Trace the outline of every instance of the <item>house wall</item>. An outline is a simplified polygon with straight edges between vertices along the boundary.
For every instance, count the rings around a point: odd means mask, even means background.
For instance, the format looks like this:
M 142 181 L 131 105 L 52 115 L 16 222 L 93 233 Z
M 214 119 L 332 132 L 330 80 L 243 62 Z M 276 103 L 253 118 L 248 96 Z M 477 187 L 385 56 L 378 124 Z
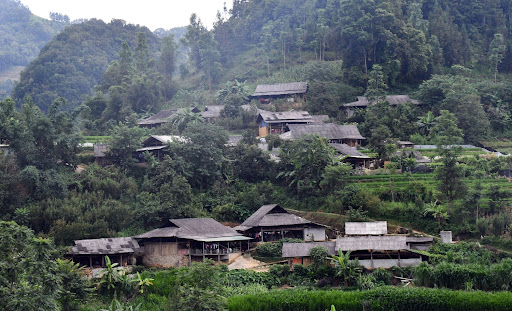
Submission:
M 188 255 L 181 253 L 183 252 L 178 253 L 178 244 L 175 242 L 147 242 L 144 246 L 143 265 L 153 267 L 161 267 L 163 268 L 174 267 L 189 266 L 189 259 Z
M 304 231 L 304 240 L 307 241 L 325 241 L 325 236 L 326 236 L 325 232 L 325 228 L 305 228 Z
M 390 268 L 395 266 L 404 267 L 414 267 L 418 265 L 422 262 L 421 258 L 410 258 L 406 259 L 374 259 L 373 262 L 373 267 L 372 264 L 372 260 L 358 260 L 359 264 L 363 266 L 368 269 L 381 268 Z

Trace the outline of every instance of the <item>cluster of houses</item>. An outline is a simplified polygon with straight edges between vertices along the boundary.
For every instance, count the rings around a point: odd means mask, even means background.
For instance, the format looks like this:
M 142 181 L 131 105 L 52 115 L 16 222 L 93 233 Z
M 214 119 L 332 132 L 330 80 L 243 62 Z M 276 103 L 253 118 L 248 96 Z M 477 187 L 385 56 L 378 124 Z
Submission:
M 229 263 L 242 254 L 251 250 L 255 243 L 275 242 L 285 238 L 301 239 L 304 243 L 283 243 L 282 257 L 287 258 L 290 265 L 297 264 L 307 265 L 311 262 L 309 252 L 314 246 L 324 246 L 330 255 L 337 254 L 338 250 L 351 251 L 351 258 L 359 258 L 359 263 L 369 269 L 381 267 L 387 268 L 394 266 L 416 266 L 426 257 L 414 250 L 426 250 L 434 240 L 430 237 L 412 237 L 404 235 L 388 235 L 387 222 L 346 222 L 345 227 L 345 235 L 330 240 L 328 234 L 330 228 L 325 225 L 313 222 L 289 212 L 277 204 L 263 206 L 240 225 L 234 228 L 225 226 L 211 218 L 170 219 L 166 226 L 132 237 L 92 239 L 75 241 L 68 254 L 72 260 L 84 266 L 97 267 L 105 265 L 104 256 L 108 257 L 122 266 L 139 265 L 164 268 L 187 266 L 191 263 L 201 261 L 208 258 L 220 263 Z

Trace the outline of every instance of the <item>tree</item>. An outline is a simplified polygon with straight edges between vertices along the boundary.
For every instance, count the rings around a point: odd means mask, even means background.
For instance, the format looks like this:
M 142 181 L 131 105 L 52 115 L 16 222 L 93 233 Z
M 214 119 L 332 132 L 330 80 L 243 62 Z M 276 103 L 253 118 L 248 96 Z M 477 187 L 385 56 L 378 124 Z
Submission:
M 192 112 L 188 107 L 184 109 L 181 109 L 173 115 L 170 121 L 171 125 L 172 123 L 173 128 L 177 129 L 178 132 L 181 133 L 186 129 L 189 124 L 203 123 L 204 121 L 203 117 L 198 113 Z
M 498 66 L 502 61 L 504 58 L 506 50 L 506 44 L 505 46 L 503 35 L 500 33 L 496 33 L 491 43 L 490 42 L 489 51 L 489 60 L 493 69 L 494 73 L 494 82 L 497 83 Z
M 391 132 L 388 127 L 384 125 L 381 125 L 374 129 L 368 142 L 373 149 L 378 153 L 378 157 L 383 160 L 389 159 L 396 149 L 396 143 L 392 137 Z
M 441 116 L 436 117 L 434 126 L 432 128 L 430 135 L 431 139 L 440 145 L 459 144 L 463 142 L 462 135 L 462 130 L 458 128 L 457 124 L 457 120 L 455 115 L 446 110 L 441 110 Z
M 111 137 L 109 144 L 108 156 L 113 158 L 115 162 L 125 167 L 135 162 L 135 160 L 132 155 L 135 150 L 140 147 L 144 138 L 147 134 L 147 130 L 139 127 L 130 127 L 124 124 L 120 123 L 113 127 L 110 133 Z
M 453 203 L 455 199 L 463 195 L 466 189 L 466 187 L 463 181 L 463 173 L 462 168 L 457 165 L 457 159 L 461 149 L 457 147 L 450 148 L 446 146 L 439 145 L 438 150 L 439 154 L 442 158 L 442 165 L 436 168 L 435 173 L 435 177 L 438 181 L 438 189 L 447 200 L 447 214 L 450 215 L 450 208 L 453 209 Z
M 57 264 L 53 257 L 54 247 L 50 239 L 36 238 L 31 230 L 12 222 L 0 221 L 0 263 L 0 308 L 7 311 L 24 310 L 59 310 L 57 301 L 61 287 L 60 279 L 58 275 Z
M 287 183 L 289 188 L 294 190 L 298 195 L 305 196 L 316 195 L 319 188 L 322 177 L 326 167 L 333 164 L 334 154 L 334 149 L 328 146 L 327 140 L 316 135 L 312 135 L 287 143 L 282 147 L 281 160 L 281 172 L 277 174 L 277 178 L 283 178 Z
M 382 101 L 384 93 L 387 89 L 386 78 L 384 74 L 381 65 L 375 64 L 369 74 L 368 85 L 365 95 L 368 99 L 368 101 L 372 102 L 374 101 L 378 103 Z
M 350 286 L 355 280 L 361 272 L 357 259 L 355 260 L 350 260 L 351 251 L 349 250 L 344 253 L 340 248 L 338 256 L 332 255 L 329 259 L 335 263 L 336 276 L 341 278 L 343 281 L 345 286 Z

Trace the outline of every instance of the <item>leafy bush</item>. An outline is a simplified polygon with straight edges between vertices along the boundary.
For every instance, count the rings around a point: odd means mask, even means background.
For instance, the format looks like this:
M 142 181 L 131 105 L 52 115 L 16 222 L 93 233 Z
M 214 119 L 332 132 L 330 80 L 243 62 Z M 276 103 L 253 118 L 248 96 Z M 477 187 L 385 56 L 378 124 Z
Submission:
M 304 241 L 297 239 L 295 239 L 286 238 L 278 241 L 279 242 L 274 242 L 264 243 L 257 246 L 255 251 L 257 256 L 266 257 L 282 257 L 282 244 L 285 242 L 296 243 L 300 243 Z
M 390 285 L 391 283 L 392 273 L 389 271 L 382 268 L 376 268 L 378 269 L 374 270 L 372 274 L 376 281 L 376 282 L 380 282 L 385 285 Z
M 272 274 L 268 272 L 258 272 L 247 270 L 231 270 L 225 274 L 224 284 L 228 287 L 238 287 L 247 285 L 260 284 L 265 286 L 269 288 L 280 285 L 279 278 Z

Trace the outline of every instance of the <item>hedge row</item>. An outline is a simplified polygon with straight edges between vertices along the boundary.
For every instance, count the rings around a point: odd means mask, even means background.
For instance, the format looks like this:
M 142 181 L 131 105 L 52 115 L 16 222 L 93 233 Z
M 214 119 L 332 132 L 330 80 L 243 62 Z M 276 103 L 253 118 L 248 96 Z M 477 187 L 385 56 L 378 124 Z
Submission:
M 491 311 L 512 310 L 512 292 L 502 292 L 492 293 L 476 291 L 457 291 L 422 288 L 399 288 L 386 286 L 367 291 L 339 291 L 335 290 L 325 291 L 285 290 L 277 290 L 257 295 L 232 296 L 228 299 L 228 309 L 234 311 L 319 311 L 330 310 L 330 306 L 334 305 L 338 311 L 361 311 L 365 310 L 426 311 L 458 311 L 478 311 L 482 310 Z

